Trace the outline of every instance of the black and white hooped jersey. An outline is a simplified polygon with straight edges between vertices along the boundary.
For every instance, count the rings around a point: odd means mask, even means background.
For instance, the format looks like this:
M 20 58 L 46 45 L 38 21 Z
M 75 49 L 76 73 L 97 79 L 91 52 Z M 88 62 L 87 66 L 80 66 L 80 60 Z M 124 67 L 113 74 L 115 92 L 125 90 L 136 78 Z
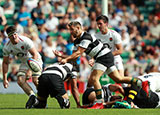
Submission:
M 80 38 L 76 38 L 75 42 L 74 40 L 74 45 L 77 47 L 81 47 L 86 49 L 85 52 L 86 54 L 94 58 L 95 59 L 98 57 L 102 56 L 108 53 L 109 51 L 110 53 L 110 49 L 104 46 L 103 43 L 102 44 L 99 40 L 95 39 L 97 38 L 93 35 L 88 34 L 90 33 L 84 32 L 82 33 Z
M 110 99 L 112 95 L 112 93 L 109 88 L 109 85 L 111 84 L 107 84 L 107 85 L 102 86 L 102 96 L 104 96 L 103 99 L 104 97 L 104 102 L 110 102 Z
M 76 78 L 77 74 L 77 72 L 73 70 L 73 65 L 69 63 L 64 64 L 60 64 L 57 63 L 53 64 L 47 67 L 44 72 L 41 73 L 44 74 L 55 74 L 61 77 L 63 81 L 64 81 L 70 77 L 71 78 Z

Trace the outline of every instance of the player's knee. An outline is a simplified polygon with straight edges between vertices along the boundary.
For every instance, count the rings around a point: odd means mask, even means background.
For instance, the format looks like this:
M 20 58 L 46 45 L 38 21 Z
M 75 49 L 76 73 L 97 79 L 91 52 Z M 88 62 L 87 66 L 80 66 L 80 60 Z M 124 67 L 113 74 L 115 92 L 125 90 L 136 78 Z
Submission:
M 54 98 L 56 98 L 61 108 L 62 109 L 71 107 L 70 106 L 70 104 L 69 99 L 65 99 L 61 96 L 57 96 Z
M 17 74 L 18 80 L 17 81 L 18 85 L 22 86 L 25 82 L 25 78 L 23 77 L 25 77 L 25 73 L 23 72 L 18 72 Z
M 92 77 L 90 77 L 90 82 L 91 80 L 93 84 L 97 82 L 98 81 L 100 81 L 94 76 Z

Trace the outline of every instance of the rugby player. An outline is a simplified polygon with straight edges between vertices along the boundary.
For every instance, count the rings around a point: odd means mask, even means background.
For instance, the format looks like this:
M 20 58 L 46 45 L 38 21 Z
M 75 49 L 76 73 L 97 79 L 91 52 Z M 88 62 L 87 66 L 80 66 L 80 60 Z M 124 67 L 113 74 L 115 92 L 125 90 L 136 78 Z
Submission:
M 3 49 L 3 62 L 2 66 L 3 72 L 3 82 L 4 88 L 7 88 L 9 85 L 9 83 L 7 79 L 7 74 L 9 65 L 9 61 L 10 55 L 16 56 L 21 62 L 17 75 L 17 82 L 18 84 L 28 96 L 34 95 L 34 93 L 32 89 L 27 82 L 26 78 L 27 74 L 27 72 L 30 68 L 27 65 L 27 61 L 29 58 L 33 58 L 33 59 L 37 60 L 37 61 L 41 67 L 43 63 L 40 55 L 34 46 L 34 45 L 30 38 L 24 36 L 18 35 L 17 31 L 15 26 L 9 26 L 6 31 L 8 35 L 9 40 L 5 45 Z M 32 71 L 32 80 L 35 86 L 37 87 L 38 85 L 38 78 L 41 73 L 41 71 L 36 72 Z
M 51 98 L 55 97 L 57 100 L 61 108 L 69 108 L 70 106 L 69 98 L 64 87 L 64 83 L 62 83 L 66 80 L 71 79 L 73 83 L 71 83 L 71 87 L 72 87 L 77 91 L 71 92 L 74 94 L 72 95 L 78 96 L 78 91 L 77 84 L 74 84 L 78 82 L 75 82 L 77 74 L 75 70 L 74 72 L 73 65 L 69 63 L 64 64 L 60 64 L 56 63 L 55 64 L 48 66 L 42 73 L 40 77 L 39 78 L 39 84 L 37 90 L 38 90 L 37 95 L 37 97 L 35 96 L 30 97 L 26 104 L 26 108 L 45 108 L 47 103 L 47 99 L 49 96 L 50 94 Z M 77 97 L 76 102 L 80 104 L 79 101 L 79 97 Z
M 81 25 L 78 21 L 73 21 L 68 24 L 68 27 L 72 36 L 75 38 L 74 43 L 75 48 L 77 48 L 75 52 L 71 55 L 66 57 L 59 52 L 55 50 L 54 52 L 56 56 L 62 58 L 58 61 L 63 64 L 64 64 L 68 62 L 69 61 L 77 59 L 80 56 L 85 52 L 87 54 L 92 58 L 94 58 L 95 62 L 93 69 L 93 70 L 88 81 L 88 87 L 90 87 L 94 86 L 95 91 L 97 100 L 93 106 L 93 108 L 99 106 L 100 106 L 103 104 L 102 93 L 102 89 L 99 80 L 102 75 L 103 75 L 105 71 L 111 79 L 112 78 L 115 82 L 120 83 L 130 83 L 136 85 L 141 86 L 141 80 L 140 80 L 136 78 L 128 77 L 124 77 L 120 75 L 116 68 L 114 64 L 114 58 L 110 49 L 106 47 L 100 41 L 96 39 L 96 37 L 84 31 Z

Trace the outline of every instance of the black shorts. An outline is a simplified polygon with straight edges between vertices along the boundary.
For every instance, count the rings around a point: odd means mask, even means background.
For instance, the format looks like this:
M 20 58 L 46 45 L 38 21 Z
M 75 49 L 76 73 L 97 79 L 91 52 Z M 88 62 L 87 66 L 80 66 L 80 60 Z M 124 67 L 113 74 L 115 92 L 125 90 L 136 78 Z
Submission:
M 155 93 L 151 91 L 150 92 L 150 97 L 147 97 L 147 96 L 144 90 L 142 88 L 135 97 L 135 100 L 134 98 L 133 103 L 139 107 L 140 108 L 154 108 L 158 105 L 159 99 L 158 95 Z M 130 89 L 131 91 L 131 88 L 124 88 L 125 92 L 125 96 L 128 96 L 129 92 Z
M 97 58 L 96 61 L 97 62 L 107 67 L 108 68 L 114 66 L 114 57 L 112 53 L 113 52 L 110 52 L 106 54 Z
M 61 77 L 55 74 L 42 74 L 39 78 L 39 82 L 37 90 L 38 90 L 38 96 L 46 98 L 48 98 L 49 94 L 51 97 L 54 97 L 58 95 L 62 96 L 63 95 L 66 93 L 64 86 L 63 79 L 62 81 Z
M 82 99 L 82 104 L 85 105 L 90 104 L 89 100 L 88 99 L 89 94 L 95 90 L 92 88 L 87 88 L 83 94 Z

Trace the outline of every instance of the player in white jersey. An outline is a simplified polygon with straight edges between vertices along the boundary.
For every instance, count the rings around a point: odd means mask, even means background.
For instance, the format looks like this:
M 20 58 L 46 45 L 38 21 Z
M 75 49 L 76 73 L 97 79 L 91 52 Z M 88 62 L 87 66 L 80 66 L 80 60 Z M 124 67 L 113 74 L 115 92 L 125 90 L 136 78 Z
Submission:
M 39 65 L 41 65 L 42 67 L 43 61 L 42 63 L 41 57 L 37 50 L 36 50 L 32 41 L 28 38 L 24 36 L 19 36 L 16 31 L 16 27 L 14 26 L 9 26 L 6 31 L 10 40 L 5 45 L 3 49 L 3 62 L 2 66 L 3 70 L 3 82 L 4 88 L 7 88 L 9 85 L 9 83 L 7 79 L 7 75 L 9 63 L 9 58 L 10 54 L 17 57 L 21 62 L 18 73 L 17 74 L 18 79 L 17 80 L 18 85 L 21 87 L 28 96 L 34 95 L 34 93 L 32 89 L 26 81 L 26 73 L 29 69 L 28 65 L 27 67 L 27 62 L 28 58 L 32 58 L 38 61 Z M 32 72 L 32 80 L 36 87 L 37 87 L 38 83 L 38 78 L 41 73 L 41 71 L 37 72 Z
M 150 85 L 150 89 L 154 92 L 159 92 L 160 90 L 160 73 L 156 72 L 152 72 L 152 73 L 145 74 L 141 76 L 137 77 L 139 78 L 143 81 L 149 81 Z
M 98 28 L 99 28 L 100 32 L 96 33 L 95 36 L 98 39 L 110 49 L 111 49 L 112 53 L 114 56 L 114 63 L 121 76 L 124 76 L 124 69 L 121 56 L 119 55 L 123 52 L 122 41 L 120 34 L 115 31 L 108 28 L 108 17 L 104 15 L 100 15 L 96 20 Z

